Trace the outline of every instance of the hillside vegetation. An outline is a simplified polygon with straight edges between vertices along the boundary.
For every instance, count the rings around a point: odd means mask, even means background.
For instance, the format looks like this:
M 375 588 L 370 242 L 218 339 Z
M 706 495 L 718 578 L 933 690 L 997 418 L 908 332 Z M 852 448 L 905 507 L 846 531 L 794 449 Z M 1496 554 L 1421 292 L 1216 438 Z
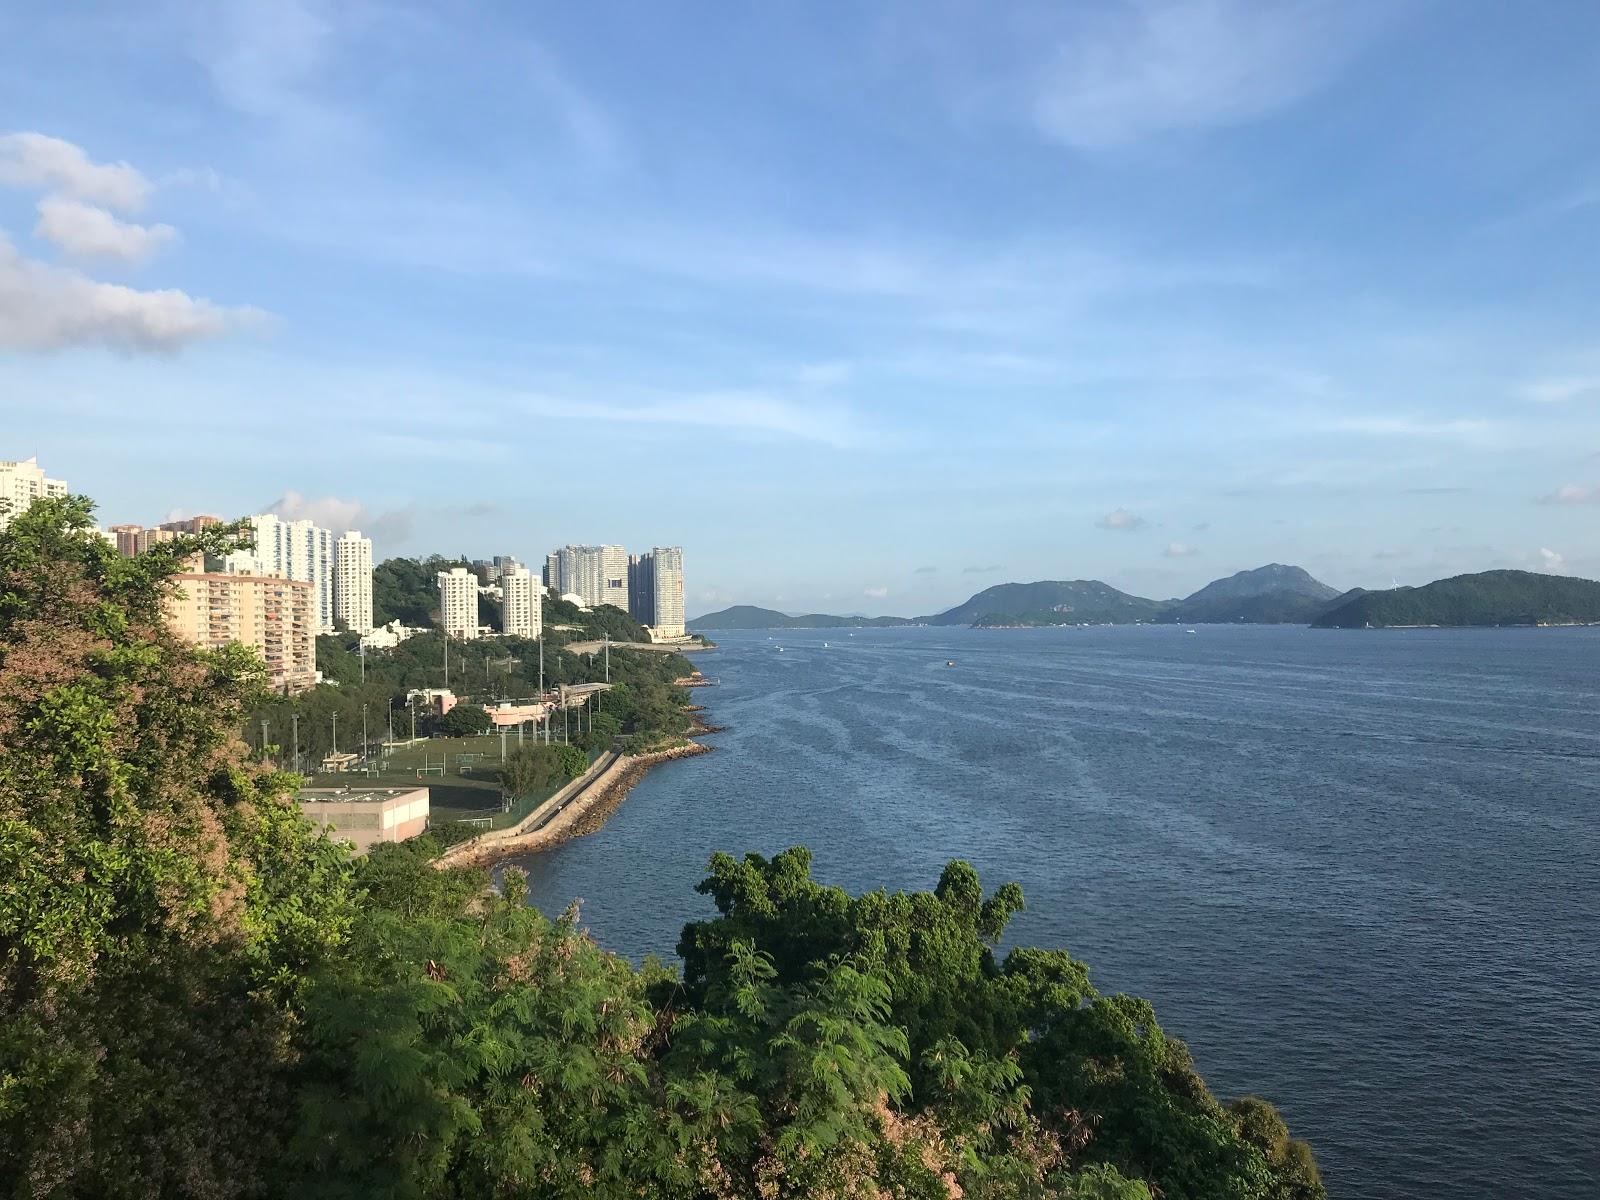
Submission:
M 1422 626 L 1484 626 L 1587 623 L 1600 622 L 1600 582 L 1513 570 L 1499 570 L 1453 577 L 1418 587 L 1406 587 L 1362 593 L 1315 620 L 1316 627 L 1343 628 Z
M 478 871 L 435 869 L 432 835 L 352 861 L 298 816 L 291 778 L 248 752 L 237 731 L 264 684 L 262 664 L 240 647 L 208 654 L 179 642 L 161 622 L 160 599 L 184 554 L 224 543 L 213 531 L 124 560 L 95 534 L 86 500 L 40 501 L 0 533 L 0 1150 L 0 1178 L 12 1194 L 61 1200 L 280 1198 L 544 1198 L 1028 1200 L 1323 1200 L 1313 1157 L 1264 1100 L 1217 1101 L 1146 1001 L 1097 991 L 1086 967 L 1062 950 L 996 949 L 1024 896 L 1013 882 L 986 893 L 966 862 L 950 862 L 931 892 L 849 894 L 813 881 L 803 847 L 773 857 L 713 855 L 703 884 L 718 914 L 683 930 L 681 978 L 656 961 L 639 968 L 596 947 L 570 913 L 554 921 L 527 905 L 524 877 L 511 870 L 497 894 Z
M 932 625 L 1020 625 L 1099 623 L 1120 623 L 1154 619 L 1161 612 L 1163 603 L 1130 595 L 1099 581 L 1082 580 L 1000 584 L 978 593 L 963 604 L 925 620 Z
M 712 630 L 742 630 L 854 628 L 887 627 L 912 624 L 911 619 L 895 617 L 840 616 L 825 614 L 788 615 L 776 610 L 746 605 L 738 605 L 693 619 L 687 623 L 691 629 Z

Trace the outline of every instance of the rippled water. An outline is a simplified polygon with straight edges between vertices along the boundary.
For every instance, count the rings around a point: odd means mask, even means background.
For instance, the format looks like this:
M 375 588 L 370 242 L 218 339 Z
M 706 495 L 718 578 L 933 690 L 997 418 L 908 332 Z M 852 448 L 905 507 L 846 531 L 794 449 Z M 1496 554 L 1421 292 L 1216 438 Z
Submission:
M 721 685 L 698 693 L 723 725 L 719 753 L 658 768 L 598 834 L 523 861 L 538 903 L 553 911 L 581 896 L 585 921 L 601 943 L 626 954 L 671 953 L 683 922 L 710 911 L 693 889 L 711 852 L 813 847 L 818 878 L 850 887 L 931 887 L 947 858 L 971 859 L 989 886 L 1018 879 L 1030 905 L 1010 930 L 1014 941 L 1068 948 L 1091 964 L 1098 986 L 1150 997 L 1168 1030 L 1186 1039 L 1217 1093 L 1267 1095 L 1316 1149 L 1333 1197 L 1600 1197 L 1600 630 L 1321 632 L 1292 628 L 1129 628 L 1041 631 L 903 630 L 727 634 L 698 664 Z

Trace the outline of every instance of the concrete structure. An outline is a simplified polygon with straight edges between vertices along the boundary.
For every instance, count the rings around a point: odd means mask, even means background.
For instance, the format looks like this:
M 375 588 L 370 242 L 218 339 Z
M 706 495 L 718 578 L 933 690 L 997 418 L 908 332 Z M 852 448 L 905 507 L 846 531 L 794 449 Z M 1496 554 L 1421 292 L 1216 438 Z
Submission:
M 479 634 L 478 611 L 478 580 L 475 574 L 465 567 L 456 567 L 447 572 L 439 572 L 436 578 L 441 597 L 441 623 L 447 636 L 474 640 Z
M 21 460 L 0 460 L 0 530 L 5 530 L 12 518 L 30 506 L 35 499 L 62 497 L 68 493 L 65 481 L 47 478 L 34 457 Z
M 178 588 L 164 603 L 169 623 L 178 635 L 198 645 L 217 650 L 234 641 L 257 651 L 266 663 L 270 682 L 276 688 L 291 692 L 312 688 L 316 681 L 315 652 L 315 621 L 311 584 L 281 577 L 227 573 L 190 572 L 173 576 Z
M 313 589 L 313 607 L 317 623 L 315 633 L 329 633 L 334 631 L 334 538 L 331 531 L 316 525 L 308 519 L 287 521 L 274 514 L 258 514 L 246 518 L 253 532 L 256 545 L 253 550 L 238 550 L 224 557 L 223 569 L 243 574 L 279 574 L 287 578 L 311 583 Z
M 561 594 L 571 593 L 582 597 L 586 607 L 602 604 L 610 604 L 625 610 L 628 606 L 628 557 L 623 547 L 617 545 L 583 546 L 567 545 L 547 557 L 547 585 L 554 588 Z
M 407 692 L 407 706 L 427 709 L 441 716 L 449 712 L 459 701 L 452 690 L 443 688 L 430 688 L 428 689 L 413 689 Z
M 686 636 L 684 601 L 683 559 L 681 547 L 654 547 L 650 553 L 632 557 L 629 564 L 630 598 L 629 610 L 634 619 L 650 628 L 654 639 L 677 639 Z
M 531 638 L 542 637 L 542 613 L 544 589 L 534 578 L 531 571 L 526 567 L 516 566 L 503 569 L 500 582 L 502 594 L 502 629 L 505 634 Z
M 526 723 L 542 721 L 551 712 L 552 705 L 532 700 L 502 701 L 495 705 L 484 705 L 494 728 L 513 728 Z
M 427 830 L 430 811 L 430 795 L 428 787 L 353 787 L 302 789 L 296 797 L 300 810 L 310 821 L 323 827 L 336 839 L 349 843 L 358 855 L 366 853 L 374 844 L 402 842 Z
M 428 631 L 423 627 L 410 627 L 396 620 L 362 634 L 360 643 L 366 650 L 393 649 L 403 641 Z
M 358 531 L 348 531 L 335 540 L 334 573 L 334 618 L 347 630 L 365 635 L 373 630 L 372 572 L 372 542 Z

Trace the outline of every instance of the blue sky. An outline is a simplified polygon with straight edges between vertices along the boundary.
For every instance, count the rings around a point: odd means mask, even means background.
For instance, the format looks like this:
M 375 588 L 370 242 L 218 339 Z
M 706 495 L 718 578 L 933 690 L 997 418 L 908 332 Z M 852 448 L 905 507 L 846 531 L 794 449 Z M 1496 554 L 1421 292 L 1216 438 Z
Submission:
M 404 4 L 261 2 L 28 6 L 0 22 L 0 458 L 30 455 L 99 501 L 106 522 L 269 507 L 362 524 L 389 553 L 539 554 L 567 540 L 685 545 L 691 612 L 743 601 L 797 610 L 927 613 L 1004 579 L 1097 577 L 1148 596 L 1182 594 L 1217 576 L 1272 560 L 1299 563 L 1336 586 L 1379 586 L 1504 565 L 1600 576 L 1600 7 L 1584 2 L 1150 0 L 1136 3 Z

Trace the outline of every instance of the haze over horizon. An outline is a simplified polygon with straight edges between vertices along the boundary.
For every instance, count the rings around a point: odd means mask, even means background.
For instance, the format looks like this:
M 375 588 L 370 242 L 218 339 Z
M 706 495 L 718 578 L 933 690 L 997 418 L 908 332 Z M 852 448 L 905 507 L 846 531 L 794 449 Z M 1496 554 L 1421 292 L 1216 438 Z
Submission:
M 1552 3 L 1535 23 L 1490 3 L 1167 0 L 1105 5 L 797 4 L 695 17 L 648 6 L 619 10 L 234 1 L 210 6 L 88 3 L 11 19 L 0 62 L 0 458 L 28 456 L 98 501 L 103 523 L 278 509 L 364 529 L 379 555 L 513 553 L 532 564 L 561 542 L 684 545 L 691 616 L 738 603 L 795 611 L 922 616 L 1002 581 L 1097 578 L 1144 597 L 1179 596 L 1240 569 L 1291 562 L 1342 591 L 1505 566 L 1600 576 L 1600 282 L 1600 8 Z

